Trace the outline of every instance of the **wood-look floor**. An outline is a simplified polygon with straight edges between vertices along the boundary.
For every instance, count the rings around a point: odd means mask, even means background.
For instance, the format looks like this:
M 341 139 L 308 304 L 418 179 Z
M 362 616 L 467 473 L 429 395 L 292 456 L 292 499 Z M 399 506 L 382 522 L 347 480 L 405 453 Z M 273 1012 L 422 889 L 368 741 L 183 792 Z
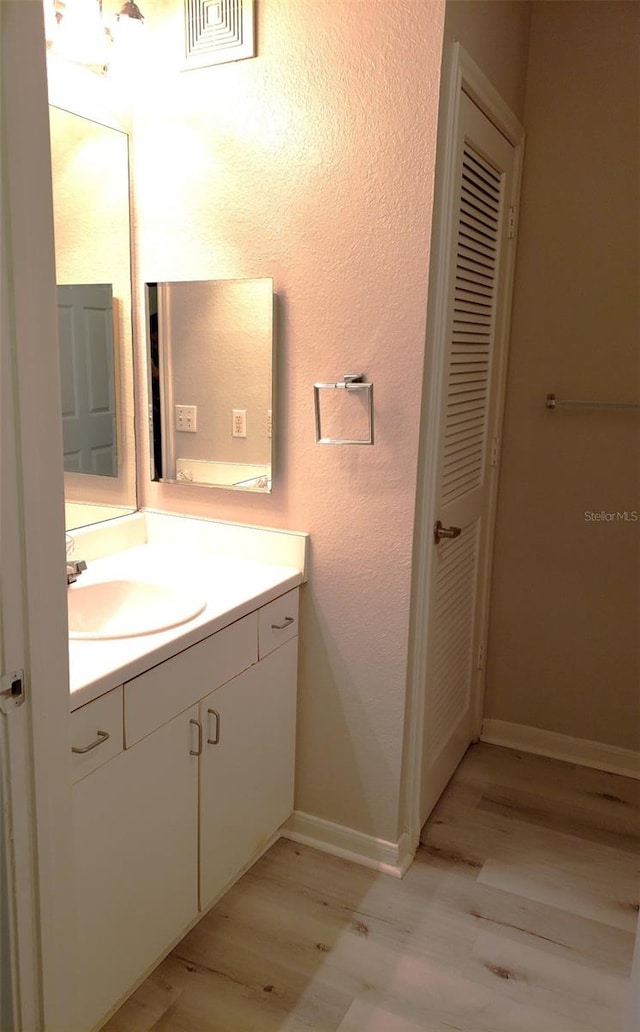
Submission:
M 640 782 L 490 745 L 473 745 L 423 831 L 421 848 L 406 877 L 399 880 L 281 839 L 173 951 L 104 1028 L 109 1032 L 299 1032 L 438 1032 L 450 1029 L 490 1032 L 616 1032 L 621 1029 L 638 911 Z

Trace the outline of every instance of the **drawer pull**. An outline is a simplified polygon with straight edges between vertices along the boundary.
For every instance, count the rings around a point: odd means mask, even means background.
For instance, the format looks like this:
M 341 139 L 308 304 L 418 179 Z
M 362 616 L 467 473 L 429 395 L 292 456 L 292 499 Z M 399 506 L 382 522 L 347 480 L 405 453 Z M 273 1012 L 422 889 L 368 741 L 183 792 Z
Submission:
M 104 731 L 98 730 L 96 740 L 85 747 L 80 747 L 72 746 L 72 752 L 78 754 L 85 754 L 94 749 L 104 742 L 106 742 L 110 737 L 109 733 Z
M 271 624 L 271 629 L 276 630 L 280 630 L 284 629 L 289 626 L 295 622 L 294 618 L 290 616 L 286 616 L 283 624 Z
M 190 719 L 190 724 L 195 726 L 198 730 L 198 743 L 197 750 L 190 749 L 189 754 L 193 756 L 198 756 L 202 755 L 203 748 L 202 727 L 199 721 L 194 719 Z
M 207 740 L 207 744 L 212 745 L 217 745 L 220 740 L 220 734 L 221 720 L 219 712 L 211 709 L 207 710 L 208 715 L 216 717 L 215 730 L 215 734 L 214 738 L 208 737 Z

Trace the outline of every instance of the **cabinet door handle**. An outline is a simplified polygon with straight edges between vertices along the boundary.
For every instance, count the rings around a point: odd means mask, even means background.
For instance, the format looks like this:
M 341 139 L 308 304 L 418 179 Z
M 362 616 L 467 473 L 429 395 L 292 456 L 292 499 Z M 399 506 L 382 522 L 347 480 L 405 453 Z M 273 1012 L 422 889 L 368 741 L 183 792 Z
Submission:
M 109 733 L 104 731 L 98 730 L 96 733 L 98 738 L 85 747 L 80 747 L 72 746 L 72 752 L 78 754 L 85 754 L 94 749 L 104 742 L 106 742 L 110 737 Z
M 199 721 L 194 719 L 190 719 L 190 724 L 195 726 L 198 730 L 198 743 L 197 750 L 190 749 L 189 754 L 193 756 L 201 756 L 203 749 L 203 735 L 202 726 Z
M 283 624 L 272 624 L 270 629 L 279 630 L 284 629 L 294 623 L 294 618 L 290 616 L 286 616 Z
M 209 716 L 213 716 L 216 718 L 215 729 L 215 734 L 214 738 L 208 737 L 207 740 L 207 744 L 212 745 L 217 745 L 220 740 L 220 734 L 221 720 L 219 712 L 212 709 L 208 709 L 207 712 Z

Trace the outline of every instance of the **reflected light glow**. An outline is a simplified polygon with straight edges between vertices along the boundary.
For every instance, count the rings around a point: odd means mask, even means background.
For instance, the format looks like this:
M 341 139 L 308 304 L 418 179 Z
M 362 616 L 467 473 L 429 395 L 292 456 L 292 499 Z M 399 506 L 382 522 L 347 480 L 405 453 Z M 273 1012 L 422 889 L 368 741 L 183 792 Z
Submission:
M 137 4 L 130 0 L 118 4 L 112 11 L 103 10 L 103 0 L 43 0 L 46 44 L 49 52 L 70 62 L 104 74 L 115 64 L 119 70 L 135 60 L 135 52 L 144 34 L 144 17 Z

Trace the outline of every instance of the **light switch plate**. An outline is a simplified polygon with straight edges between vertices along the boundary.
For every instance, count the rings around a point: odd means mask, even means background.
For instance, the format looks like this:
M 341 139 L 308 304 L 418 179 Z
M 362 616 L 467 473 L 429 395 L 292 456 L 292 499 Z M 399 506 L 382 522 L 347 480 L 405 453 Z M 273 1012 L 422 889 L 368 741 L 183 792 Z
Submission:
M 197 432 L 197 406 L 189 405 L 175 405 L 175 429 L 179 432 Z

